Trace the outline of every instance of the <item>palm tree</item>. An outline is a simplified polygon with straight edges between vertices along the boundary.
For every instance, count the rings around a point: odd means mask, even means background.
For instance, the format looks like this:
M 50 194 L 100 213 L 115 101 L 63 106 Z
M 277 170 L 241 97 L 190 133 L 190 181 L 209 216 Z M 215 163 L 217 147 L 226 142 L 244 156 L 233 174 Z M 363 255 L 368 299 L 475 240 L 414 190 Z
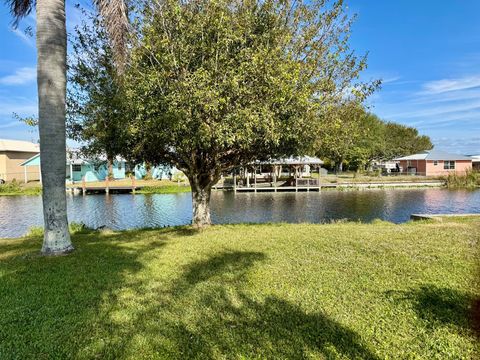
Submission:
M 66 163 L 66 72 L 67 34 L 66 27 L 65 0 L 7 0 L 16 25 L 20 19 L 26 16 L 36 7 L 37 80 L 39 108 L 38 112 L 40 145 L 41 173 L 43 189 L 44 239 L 41 253 L 48 255 L 64 254 L 73 250 L 68 227 L 66 199 L 65 177 Z M 95 0 L 97 7 L 104 20 L 120 71 L 126 55 L 126 37 L 128 26 L 127 6 L 124 0 Z

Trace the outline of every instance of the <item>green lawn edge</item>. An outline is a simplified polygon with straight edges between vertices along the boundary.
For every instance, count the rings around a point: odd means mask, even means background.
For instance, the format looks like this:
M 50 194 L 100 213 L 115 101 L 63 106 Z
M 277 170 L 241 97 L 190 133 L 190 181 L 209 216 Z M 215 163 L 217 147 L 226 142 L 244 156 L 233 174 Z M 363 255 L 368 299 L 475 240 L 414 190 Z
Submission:
M 478 349 L 470 317 L 473 301 L 479 300 L 478 266 L 480 223 L 478 218 L 447 219 L 443 222 L 411 222 L 399 225 L 381 221 L 368 224 L 357 223 L 311 224 L 257 224 L 217 225 L 200 232 L 188 226 L 160 229 L 97 232 L 76 226 L 72 236 L 76 251 L 65 257 L 39 257 L 41 236 L 38 232 L 24 238 L 0 240 L 0 359 L 14 358 L 209 359 L 311 358 L 316 359 L 401 359 L 414 358 L 437 359 L 470 359 L 476 357 Z

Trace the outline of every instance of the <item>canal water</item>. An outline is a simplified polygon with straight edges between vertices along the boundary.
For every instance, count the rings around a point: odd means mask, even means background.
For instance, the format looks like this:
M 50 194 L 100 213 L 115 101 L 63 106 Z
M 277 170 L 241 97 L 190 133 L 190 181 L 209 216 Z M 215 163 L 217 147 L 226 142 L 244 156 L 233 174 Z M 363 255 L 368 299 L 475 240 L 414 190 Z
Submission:
M 319 223 L 342 219 L 367 222 L 378 219 L 399 223 L 407 221 L 412 213 L 480 213 L 480 191 L 436 189 L 424 188 L 420 189 L 385 189 L 354 191 L 330 191 L 303 193 L 249 193 L 213 192 L 211 202 L 213 223 L 272 222 L 300 222 Z M 147 227 L 157 227 L 188 224 L 191 220 L 191 193 L 175 194 L 134 195 L 130 194 L 108 195 L 67 195 L 69 222 L 83 223 L 92 228 L 104 226 L 117 230 Z M 24 235 L 31 226 L 43 226 L 41 196 L 0 196 L 0 238 L 16 237 Z

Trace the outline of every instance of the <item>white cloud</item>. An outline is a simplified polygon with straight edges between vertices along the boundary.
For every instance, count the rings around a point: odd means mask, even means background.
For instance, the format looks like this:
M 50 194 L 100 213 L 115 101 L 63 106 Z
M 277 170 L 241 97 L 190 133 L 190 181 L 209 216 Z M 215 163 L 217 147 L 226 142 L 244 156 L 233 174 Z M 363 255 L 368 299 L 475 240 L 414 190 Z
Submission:
M 35 48 L 35 43 L 33 37 L 32 37 L 28 35 L 23 31 L 17 28 L 11 28 L 10 30 L 25 43 L 30 47 Z
M 459 103 L 447 103 L 439 105 L 422 106 L 418 108 L 409 111 L 396 113 L 387 115 L 387 117 L 392 119 L 399 118 L 408 119 L 421 118 L 425 118 L 435 116 L 437 117 L 442 116 L 453 115 L 457 114 L 459 115 L 469 111 L 472 111 L 480 109 L 480 100 L 476 99 L 478 100 L 472 101 L 463 101 Z M 412 102 L 409 106 L 408 102 L 407 104 L 403 104 L 402 108 L 414 108 L 415 106 Z
M 467 76 L 462 78 L 452 79 L 444 79 L 432 81 L 428 82 L 423 85 L 423 91 L 419 94 L 439 94 L 447 92 L 469 89 L 480 87 L 480 76 L 475 75 L 473 76 Z
M 470 89 L 465 89 L 442 93 L 439 94 L 418 96 L 412 100 L 412 104 L 425 105 L 433 104 L 437 103 L 454 102 L 459 102 L 463 101 L 470 100 L 480 99 L 480 88 L 474 88 Z
M 436 148 L 443 149 L 450 152 L 454 153 L 475 155 L 476 154 L 480 154 L 480 137 L 455 138 L 442 137 L 440 138 L 433 138 L 432 141 Z
M 37 74 L 35 67 L 24 67 L 16 70 L 14 74 L 6 76 L 0 78 L 0 84 L 5 85 L 21 85 L 33 82 L 36 78 Z
M 385 77 L 381 79 L 382 83 L 383 84 L 387 84 L 395 82 L 401 79 L 401 77 L 399 76 L 393 76 L 389 77 Z

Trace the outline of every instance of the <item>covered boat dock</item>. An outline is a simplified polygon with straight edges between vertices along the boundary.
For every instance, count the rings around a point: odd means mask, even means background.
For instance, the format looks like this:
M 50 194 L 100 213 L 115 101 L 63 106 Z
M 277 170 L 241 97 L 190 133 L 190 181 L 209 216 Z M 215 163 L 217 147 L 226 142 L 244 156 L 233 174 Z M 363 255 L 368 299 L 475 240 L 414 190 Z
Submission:
M 319 178 L 323 162 L 320 158 L 306 156 L 300 157 L 293 157 L 282 159 L 274 159 L 269 161 L 259 162 L 237 169 L 233 173 L 233 188 L 234 192 L 256 192 L 260 191 L 267 192 L 292 191 L 320 191 L 321 189 Z M 318 177 L 312 177 L 313 172 L 317 172 Z

